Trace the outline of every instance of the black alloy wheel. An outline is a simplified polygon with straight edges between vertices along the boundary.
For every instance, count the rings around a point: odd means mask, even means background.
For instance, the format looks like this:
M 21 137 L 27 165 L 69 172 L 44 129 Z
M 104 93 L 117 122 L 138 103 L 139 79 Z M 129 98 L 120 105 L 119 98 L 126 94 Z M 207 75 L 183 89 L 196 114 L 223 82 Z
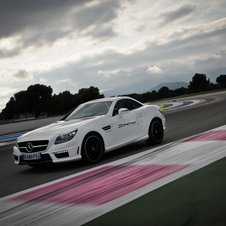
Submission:
M 151 124 L 149 130 L 149 139 L 147 141 L 148 144 L 159 144 L 163 141 L 164 133 L 163 127 L 161 121 L 157 120 L 153 120 Z
M 97 163 L 101 158 L 103 154 L 103 144 L 99 136 L 95 135 L 91 134 L 93 135 L 88 135 L 84 140 L 82 147 L 82 159 L 87 163 Z

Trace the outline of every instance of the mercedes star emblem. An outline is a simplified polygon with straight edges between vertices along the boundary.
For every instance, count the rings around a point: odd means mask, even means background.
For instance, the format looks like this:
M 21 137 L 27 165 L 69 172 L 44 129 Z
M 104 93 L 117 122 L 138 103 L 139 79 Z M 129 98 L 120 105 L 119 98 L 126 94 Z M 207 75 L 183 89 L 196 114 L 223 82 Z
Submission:
M 28 142 L 26 145 L 26 148 L 27 152 L 32 152 L 33 148 L 33 147 L 32 143 Z

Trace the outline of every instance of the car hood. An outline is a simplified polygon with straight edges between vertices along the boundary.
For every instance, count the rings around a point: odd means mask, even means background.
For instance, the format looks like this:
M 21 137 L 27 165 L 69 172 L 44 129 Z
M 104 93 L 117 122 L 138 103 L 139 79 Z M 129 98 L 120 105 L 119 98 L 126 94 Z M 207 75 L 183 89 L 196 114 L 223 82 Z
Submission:
M 95 116 L 97 117 L 79 119 L 67 121 L 57 121 L 51 124 L 34 130 L 27 133 L 23 135 L 18 138 L 18 142 L 26 141 L 31 140 L 48 140 L 52 138 L 54 138 L 60 135 L 60 134 L 70 132 L 77 129 L 81 126 L 95 120 L 100 117 L 104 117 L 102 116 Z

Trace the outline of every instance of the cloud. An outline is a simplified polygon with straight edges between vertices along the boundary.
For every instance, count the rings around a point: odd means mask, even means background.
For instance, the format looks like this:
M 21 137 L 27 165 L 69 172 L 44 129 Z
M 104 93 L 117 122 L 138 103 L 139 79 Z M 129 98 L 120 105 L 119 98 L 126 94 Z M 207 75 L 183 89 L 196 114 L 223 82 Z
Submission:
M 186 17 L 190 15 L 196 11 L 196 6 L 195 4 L 185 3 L 176 8 L 165 12 L 160 14 L 158 17 L 158 19 L 162 20 L 160 24 L 162 26 L 166 24 L 169 24 L 175 22 L 175 21 Z
M 117 36 L 117 33 L 111 28 L 113 27 L 110 27 L 102 25 L 103 26 L 98 27 L 98 29 L 95 25 L 95 29 L 94 27 L 90 32 L 89 30 L 86 34 L 89 36 L 93 36 L 92 37 L 103 41 Z
M 7 97 L 12 96 L 13 96 L 13 95 L 17 90 L 16 88 L 12 88 L 0 87 L 0 113 L 3 108 L 4 108 L 6 104 L 9 100 L 9 98 Z
M 16 48 L 12 50 L 2 49 L 0 49 L 0 58 L 8 58 L 12 57 L 21 53 L 21 49 L 20 48 Z
M 95 24 L 95 28 L 98 29 L 98 27 L 104 25 L 102 24 L 107 24 L 117 18 L 117 10 L 121 8 L 121 6 L 120 1 L 112 1 L 108 0 L 106 1 L 100 1 L 96 4 L 91 7 L 86 7 L 80 8 L 74 12 L 72 18 L 71 18 L 75 29 L 81 30 L 85 30 L 89 27 Z
M 114 19 L 117 18 L 119 9 L 120 10 L 124 8 L 122 7 L 124 0 L 117 0 L 113 1 L 109 0 L 98 1 L 86 0 L 66 0 L 62 2 L 61 0 L 40 0 L 35 2 L 27 0 L 14 1 L 12 0 L 4 0 L 1 2 L 0 13 L 0 41 L 9 38 L 16 37 L 16 47 L 10 50 L 6 49 L 0 47 L 0 58 L 7 58 L 19 54 L 29 47 L 36 49 L 45 46 L 50 46 L 57 41 L 64 38 L 71 39 L 82 37 L 95 40 L 95 42 L 101 42 L 115 37 L 117 34 L 114 30 Z
M 93 85 L 103 90 L 121 86 L 126 84 L 129 85 L 143 81 L 152 80 L 162 82 L 159 80 L 172 81 L 178 81 L 178 76 L 180 76 L 180 81 L 189 81 L 188 75 L 192 76 L 195 72 L 195 66 L 202 60 L 213 57 L 216 61 L 223 61 L 224 56 L 222 50 L 225 46 L 226 18 L 224 19 L 201 25 L 189 26 L 160 33 L 154 38 L 150 36 L 135 46 L 123 49 L 115 48 L 102 48 L 98 50 L 86 52 L 76 55 L 63 63 L 59 66 L 50 68 L 46 71 L 43 71 L 38 75 L 44 78 L 48 78 L 51 84 L 56 84 L 56 79 L 69 86 L 69 84 L 75 83 L 77 89 L 89 86 Z M 203 61 L 203 65 L 208 65 L 208 62 Z M 57 85 L 61 84 L 58 81 Z
M 191 3 L 187 3 L 173 4 L 169 1 L 159 1 L 151 6 L 146 6 L 145 10 L 138 12 L 134 13 L 134 10 L 129 10 L 131 11 L 126 10 L 121 13 L 122 15 L 118 19 L 118 25 L 117 30 L 123 33 L 128 34 L 133 34 L 140 33 L 146 31 L 152 31 L 160 29 L 165 26 L 169 25 L 171 29 L 173 25 L 181 24 L 181 22 L 189 21 L 190 20 L 194 20 L 198 8 L 197 4 Z
M 3 58 L 9 58 L 20 53 L 21 49 L 20 51 L 20 46 L 18 46 L 17 39 L 19 37 L 13 37 L 15 38 L 10 37 L 8 38 L 3 38 L 1 39 L 0 37 L 0 59 Z
M 5 82 L 3 83 L 10 82 L 15 82 L 24 81 L 28 81 L 33 79 L 33 77 L 30 73 L 23 69 L 6 69 L 0 72 L 0 81 Z
M 0 98 L 0 113 L 2 110 L 2 108 L 3 110 L 8 101 L 8 98 Z
M 215 76 L 224 71 L 226 46 L 225 41 L 226 28 L 225 3 L 217 1 L 182 1 L 163 0 L 150 2 L 146 0 L 133 1 L 121 0 L 64 0 L 43 0 L 37 1 L 21 0 L 17 2 L 10 0 L 2 0 L 0 11 L 0 81 L 3 87 L 10 87 L 18 91 L 26 89 L 29 85 L 41 82 L 53 88 L 55 94 L 67 90 L 76 94 L 80 88 L 95 86 L 102 90 L 112 90 L 116 87 L 126 93 L 147 90 L 164 81 L 188 81 L 196 72 L 211 73 Z
M 31 80 L 33 77 L 30 73 L 22 69 L 17 69 L 19 70 L 15 72 L 10 75 L 18 80 L 24 81 L 29 80 Z
M 40 82 L 47 82 L 47 79 L 45 79 L 41 77 L 40 78 Z
M 12 94 L 17 90 L 14 88 L 9 88 L 1 87 L 0 90 L 0 95 L 1 97 L 5 97 L 10 94 Z
M 69 11 L 70 13 L 70 9 L 78 6 L 83 4 L 88 1 L 83 1 L 65 0 L 62 5 L 62 0 L 41 0 L 33 2 L 28 0 L 12 1 L 14 0 L 1 0 L 0 15 L 0 27 L 2 28 L 0 32 L 0 37 L 8 37 L 13 35 L 18 34 L 27 30 L 36 30 L 40 29 L 41 31 L 49 26 L 50 29 L 55 28 L 60 25 L 62 25 L 62 18 L 66 18 Z
M 64 83 L 70 86 L 72 86 L 76 87 L 77 86 L 77 82 L 76 84 L 72 79 L 61 79 L 63 80 L 58 80 L 57 79 L 56 84 L 60 84 Z
M 162 70 L 162 69 L 156 66 L 150 66 L 147 68 L 147 72 L 151 74 L 154 74 L 152 73 L 157 74 L 164 72 Z

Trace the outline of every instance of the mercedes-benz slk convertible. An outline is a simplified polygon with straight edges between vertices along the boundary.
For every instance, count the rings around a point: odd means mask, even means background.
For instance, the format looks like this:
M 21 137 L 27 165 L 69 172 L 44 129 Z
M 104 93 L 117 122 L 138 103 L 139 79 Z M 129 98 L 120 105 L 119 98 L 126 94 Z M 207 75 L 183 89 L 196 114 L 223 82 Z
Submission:
M 47 126 L 34 130 L 23 135 L 18 138 L 13 148 L 14 162 L 20 165 L 40 166 L 51 163 L 57 163 L 68 162 L 82 159 L 88 163 L 95 163 L 99 161 L 104 153 L 105 153 L 132 143 L 140 141 L 145 141 L 149 144 L 159 144 L 163 141 L 165 126 L 165 118 L 157 105 L 145 105 L 129 97 L 114 97 L 112 98 L 106 98 L 90 101 L 80 105 L 60 120 Z

